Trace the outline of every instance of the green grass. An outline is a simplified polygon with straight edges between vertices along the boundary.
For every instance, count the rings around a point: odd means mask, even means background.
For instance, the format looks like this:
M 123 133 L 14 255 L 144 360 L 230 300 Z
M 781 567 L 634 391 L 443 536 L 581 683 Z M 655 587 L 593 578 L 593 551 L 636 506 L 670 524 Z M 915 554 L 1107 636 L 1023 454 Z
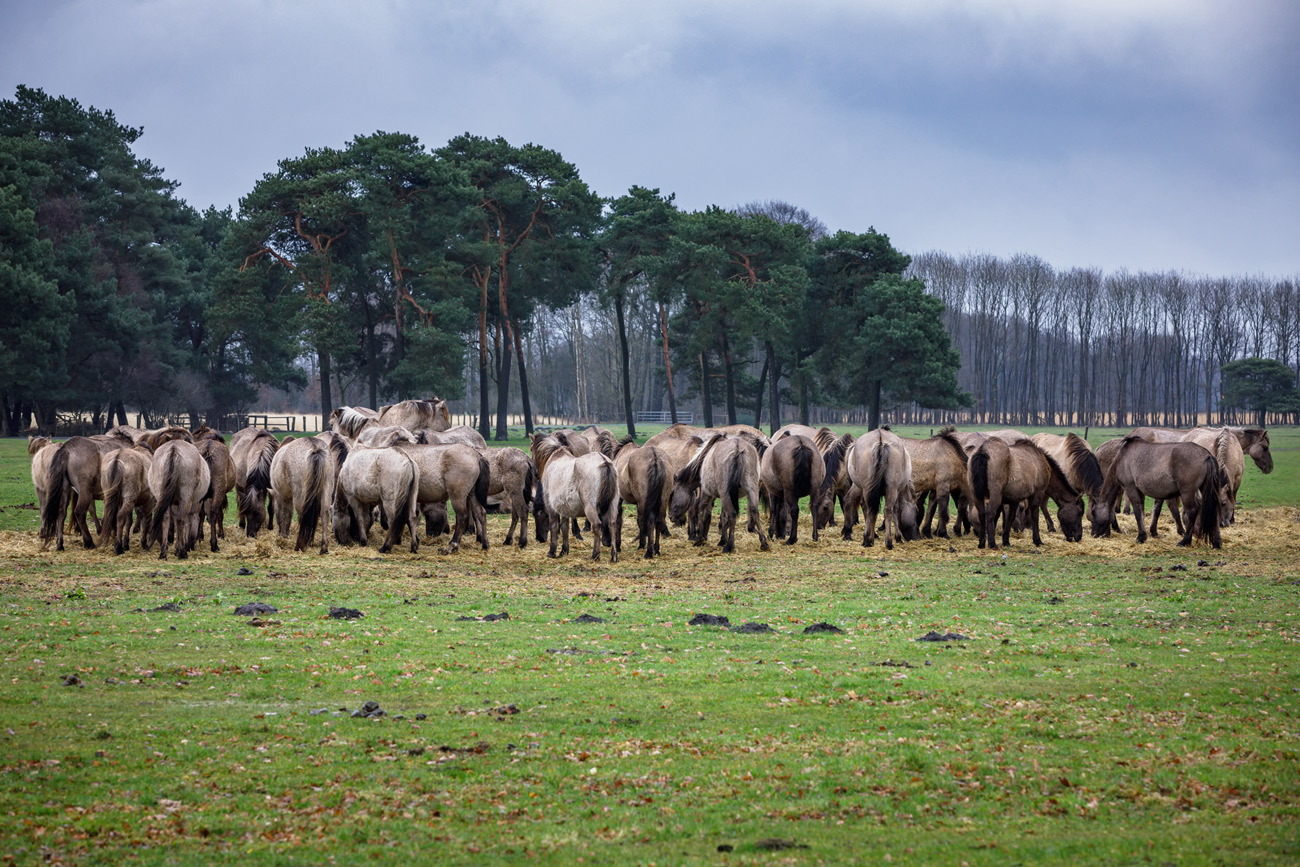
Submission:
M 1139 548 L 1131 535 L 1070 545 L 1051 535 L 1038 551 L 1024 537 L 996 555 L 977 551 L 971 538 L 871 549 L 831 536 L 764 553 L 743 533 L 735 556 L 669 539 L 663 559 L 592 563 L 582 542 L 568 560 L 549 561 L 542 546 L 447 554 L 430 542 L 416 555 L 350 550 L 300 556 L 274 538 L 248 542 L 231 526 L 221 552 L 162 563 L 149 554 L 38 550 L 27 461 L 19 442 L 0 445 L 0 853 L 20 863 L 202 863 L 232 857 L 252 863 L 370 862 L 715 864 L 822 863 L 1295 863 L 1300 856 L 1300 672 L 1297 668 L 1296 480 L 1300 470 L 1294 431 L 1273 432 L 1276 471 L 1266 478 L 1248 464 L 1240 523 L 1226 531 L 1223 551 L 1177 549 L 1164 537 Z M 749 635 L 686 623 L 699 611 L 770 624 L 774 633 Z M 253 599 L 279 607 L 261 628 L 230 612 Z M 970 641 L 945 644 L 916 642 L 927 630 L 962 632 Z M 364 721 L 346 712 L 377 700 L 388 716 Z M 342 604 L 366 612 L 360 621 L 332 621 L 327 611 Z M 841 635 L 803 635 L 817 621 L 838 625 Z M 762 849 L 774 837 L 807 848 Z M 507 611 L 508 621 L 460 620 Z M 507 525 L 491 518 L 494 544 Z M 179 612 L 147 612 L 172 601 Z

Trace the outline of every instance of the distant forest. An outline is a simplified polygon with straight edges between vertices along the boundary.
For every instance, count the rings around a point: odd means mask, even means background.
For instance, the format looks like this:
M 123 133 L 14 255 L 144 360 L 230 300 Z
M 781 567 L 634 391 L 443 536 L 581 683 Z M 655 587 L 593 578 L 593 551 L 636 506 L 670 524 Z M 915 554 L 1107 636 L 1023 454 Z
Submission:
M 410 135 L 381 132 L 286 157 L 242 198 L 238 210 L 196 210 L 177 196 L 177 184 L 132 150 L 142 131 L 120 124 L 112 113 L 24 87 L 0 106 L 0 404 L 3 432 L 101 428 L 122 422 L 234 425 L 249 411 L 314 412 L 439 394 L 488 436 L 543 423 L 634 422 L 652 412 L 670 419 L 689 412 L 696 423 L 823 424 L 1191 425 L 1208 421 L 1294 421 L 1300 356 L 1300 279 L 1055 268 L 1035 256 L 899 252 L 884 232 L 831 231 L 809 212 L 779 200 L 682 212 L 671 194 L 640 187 L 603 198 L 555 150 L 465 134 L 431 150 Z

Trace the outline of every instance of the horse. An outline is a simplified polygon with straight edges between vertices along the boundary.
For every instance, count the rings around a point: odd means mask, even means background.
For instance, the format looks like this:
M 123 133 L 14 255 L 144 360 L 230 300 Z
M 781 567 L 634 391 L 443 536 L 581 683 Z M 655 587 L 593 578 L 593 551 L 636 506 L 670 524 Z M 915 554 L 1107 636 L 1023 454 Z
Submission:
M 354 407 L 342 406 L 334 409 L 329 418 L 329 427 L 331 431 L 345 437 L 349 442 L 353 442 L 363 429 L 377 422 L 379 413 L 372 409 L 364 407 Z
M 186 428 L 177 426 L 166 426 L 146 431 L 143 440 L 156 455 L 161 445 L 169 441 L 180 440 L 193 444 L 194 440 L 193 436 Z
M 845 459 L 848 449 L 855 440 L 852 434 L 839 435 L 825 426 L 815 429 L 807 425 L 789 424 L 777 430 L 770 440 L 774 444 L 783 437 L 798 435 L 806 436 L 814 442 L 822 456 L 826 471 L 822 486 L 831 490 L 829 500 L 819 495 L 816 501 L 822 511 L 820 522 L 823 527 L 836 526 L 834 515 L 834 503 L 837 498 L 842 507 L 850 486 Z
M 760 454 L 772 445 L 772 441 L 757 428 L 753 426 L 741 424 L 705 428 L 679 423 L 670 426 L 646 442 L 663 448 L 661 440 L 673 439 L 688 440 L 697 436 L 702 442 L 710 435 L 715 433 L 730 437 L 739 437 L 748 441 Z
M 884 528 L 886 549 L 892 549 L 895 539 L 913 541 L 920 538 L 917 516 L 916 496 L 911 479 L 912 470 L 910 457 L 901 437 L 886 428 L 879 428 L 856 439 L 847 457 L 848 472 L 851 482 L 842 537 L 850 540 L 859 505 L 864 511 L 863 547 L 870 547 L 874 544 L 877 516 L 880 511 L 880 502 L 884 498 Z
M 1233 432 L 1225 428 L 1210 428 L 1198 427 L 1189 432 L 1183 439 L 1187 442 L 1193 442 L 1215 455 L 1221 470 L 1226 474 L 1227 484 L 1223 488 L 1223 494 L 1219 519 L 1221 527 L 1226 527 L 1235 521 L 1235 508 L 1238 494 L 1244 473 L 1244 453 L 1239 440 Z
M 205 422 L 196 429 L 191 432 L 193 440 L 196 445 L 205 440 L 210 440 L 218 442 L 222 444 L 226 444 L 226 439 L 217 429 L 210 428 Z
M 147 432 L 133 426 L 127 425 L 116 425 L 105 431 L 104 435 L 118 439 L 125 446 L 132 446 L 137 444 L 146 436 Z
M 488 498 L 495 497 L 507 503 L 511 516 L 511 524 L 504 541 L 504 545 L 512 545 L 517 527 L 519 548 L 526 548 L 528 514 L 534 507 L 534 488 L 537 476 L 535 467 L 530 457 L 520 449 L 511 447 L 493 448 L 483 446 L 475 450 L 489 462 L 489 478 Z
M 160 543 L 159 559 L 166 559 L 169 544 L 174 536 L 175 553 L 179 559 L 186 559 L 197 538 L 201 538 L 201 513 L 206 499 L 211 496 L 212 488 L 209 467 L 196 446 L 181 437 L 165 440 L 154 453 L 149 474 L 149 487 L 155 501 L 154 516 L 150 536 Z
M 918 499 L 918 511 L 925 502 L 925 515 L 920 531 L 924 539 L 936 535 L 940 538 L 948 538 L 949 500 L 956 497 L 959 512 L 972 500 L 967 473 L 968 457 L 953 428 L 942 429 L 939 434 L 923 440 L 901 438 L 912 462 L 912 484 Z M 938 516 L 938 531 L 933 533 L 933 521 Z
M 47 436 L 28 436 L 28 453 L 31 459 L 31 476 L 37 499 L 38 514 L 43 513 L 49 489 L 49 467 L 56 452 L 63 447 L 61 443 L 53 443 Z
M 328 444 L 314 437 L 303 437 L 284 442 L 273 455 L 270 472 L 271 509 L 279 521 L 279 536 L 289 538 L 293 513 L 297 511 L 299 524 L 294 551 L 305 551 L 320 527 L 319 554 L 328 552 L 329 509 L 333 506 L 337 479 L 334 459 Z
M 419 468 L 417 504 L 450 503 L 456 514 L 450 547 L 450 551 L 457 551 L 465 528 L 470 527 L 484 550 L 488 549 L 485 511 L 490 483 L 490 469 L 487 459 L 472 447 L 463 444 L 431 445 L 400 442 L 393 447 L 413 460 Z
M 397 425 L 382 425 L 376 424 L 364 428 L 353 441 L 353 446 L 357 448 L 386 448 L 401 443 L 417 444 L 416 436 L 408 429 Z
M 409 528 L 411 537 L 410 552 L 418 553 L 419 540 L 418 523 L 419 513 L 420 466 L 400 448 L 378 449 L 358 449 L 350 452 L 338 475 L 333 504 L 333 527 L 336 538 L 342 545 L 356 543 L 366 547 L 375 506 L 380 506 L 389 521 L 388 533 L 378 552 L 387 553 L 400 541 L 404 529 Z
M 618 562 L 618 545 L 613 543 L 613 532 L 619 508 L 617 472 L 611 459 L 598 451 L 576 456 L 561 437 L 534 433 L 532 437 L 532 454 L 539 473 L 540 500 L 545 504 L 545 522 L 550 544 L 548 556 L 555 558 L 558 538 L 563 534 L 562 556 L 569 553 L 569 523 L 580 515 L 584 515 L 592 527 L 592 560 L 599 560 L 602 535 L 610 539 L 610 562 Z M 539 513 L 537 523 L 540 536 L 543 520 Z
M 785 544 L 792 545 L 798 542 L 799 500 L 805 496 L 810 497 L 810 510 L 812 517 L 812 540 L 818 541 L 823 519 L 829 509 L 823 501 L 830 500 L 833 508 L 833 489 L 824 484 L 827 473 L 824 459 L 813 440 L 800 434 L 788 434 L 774 440 L 772 447 L 766 450 L 760 460 L 760 480 L 767 492 L 769 511 L 769 535 L 771 539 L 785 538 Z
M 620 444 L 610 430 L 592 425 L 581 429 L 565 429 L 553 432 L 552 435 L 563 444 L 576 456 L 597 452 L 612 458 Z
M 660 553 L 661 536 L 667 534 L 666 514 L 671 495 L 673 474 L 671 463 L 666 453 L 657 447 L 648 445 L 638 446 L 630 435 L 621 441 L 613 459 L 617 475 L 620 500 L 637 507 L 638 548 L 644 548 L 644 558 L 649 560 Z M 623 516 L 620 504 L 614 532 L 614 543 L 621 551 Z
M 218 551 L 218 537 L 224 538 L 224 513 L 229 492 L 235 487 L 235 469 L 229 450 L 221 436 L 214 431 L 208 431 L 208 435 L 199 438 L 196 445 L 209 468 L 212 491 L 210 497 L 205 500 L 205 517 L 210 527 L 210 548 L 213 553 Z
M 1229 427 L 1228 430 L 1232 431 L 1237 438 L 1245 454 L 1250 456 L 1260 471 L 1265 474 L 1271 473 L 1273 469 L 1273 460 L 1271 455 L 1268 430 L 1261 428 Z
M 486 442 L 482 435 L 474 428 L 466 425 L 458 425 L 442 431 L 436 431 L 429 428 L 422 428 L 413 431 L 417 443 L 424 444 L 443 444 L 460 443 L 479 449 L 487 448 Z
M 423 428 L 428 428 L 437 431 L 444 431 L 451 427 L 450 413 L 446 401 L 434 395 L 433 400 L 407 400 L 391 405 L 380 407 L 377 414 L 376 424 L 383 426 L 400 426 L 412 431 Z
M 1048 433 L 1037 433 L 1030 439 L 1061 467 L 1072 487 L 1082 494 L 1087 494 L 1088 512 L 1094 538 L 1106 535 L 1108 523 L 1101 520 L 1097 507 L 1104 476 L 1096 455 L 1085 440 L 1071 431 L 1064 436 Z M 1048 531 L 1054 530 L 1050 516 L 1045 512 Z
M 759 452 L 747 436 L 729 436 L 716 431 L 708 436 L 693 458 L 675 474 L 668 515 L 680 527 L 691 513 L 689 539 L 699 546 L 707 540 L 714 499 L 721 497 L 722 503 L 719 524 L 720 535 L 719 546 L 727 553 L 734 552 L 736 523 L 739 513 L 739 496 L 743 492 L 747 498 L 748 530 L 758 535 L 761 550 L 769 550 L 768 538 L 761 525 L 758 508 L 759 498 Z
M 1022 502 L 1026 504 L 1034 546 L 1041 545 L 1038 516 L 1049 498 L 1056 502 L 1062 531 L 1067 541 L 1080 541 L 1082 537 L 1083 502 L 1079 494 L 1070 484 L 1060 466 L 1037 446 L 1028 440 L 1010 445 L 998 437 L 989 437 L 970 458 L 968 472 L 973 499 L 971 509 L 979 536 L 979 548 L 996 549 L 996 525 L 999 518 L 1003 520 L 1003 547 L 1009 544 L 1010 507 Z
M 674 475 L 687 464 L 703 444 L 703 437 L 696 435 L 685 436 L 669 435 L 667 430 L 648 438 L 642 447 L 657 447 L 670 463 L 671 473 Z M 685 427 L 683 424 L 674 427 Z
M 137 515 L 141 532 L 141 546 L 147 550 L 150 544 L 148 531 L 154 508 L 154 499 L 148 483 L 153 456 L 145 448 L 123 447 L 102 457 L 100 472 L 100 486 L 104 499 L 104 512 L 99 542 L 102 544 L 112 539 L 115 554 L 120 555 L 129 548 L 133 511 Z
M 42 512 L 42 524 L 40 534 L 43 549 L 51 539 L 56 539 L 56 550 L 63 550 L 64 518 L 71 505 L 73 525 L 81 531 L 83 544 L 86 549 L 93 549 L 95 545 L 88 528 L 86 517 L 96 498 L 100 496 L 99 481 L 102 452 L 95 442 L 86 437 L 73 437 L 63 443 L 50 459 L 47 476 L 47 494 Z M 102 523 L 96 530 L 102 531 Z
M 1103 518 L 1109 519 L 1113 515 L 1112 506 L 1122 491 L 1132 507 L 1138 526 L 1137 542 L 1144 543 L 1147 535 L 1142 513 L 1145 495 L 1160 500 L 1178 497 L 1182 503 L 1182 519 L 1186 527 L 1178 546 L 1190 545 L 1192 539 L 1209 537 L 1213 548 L 1221 548 L 1219 513 L 1220 509 L 1219 488 L 1227 482 L 1215 456 L 1192 442 L 1152 443 L 1132 434 L 1121 440 L 1106 474 L 1100 498 Z
M 244 527 L 247 538 L 255 538 L 263 525 L 273 530 L 274 510 L 268 514 L 267 499 L 271 487 L 270 472 L 274 456 L 279 447 L 279 441 L 266 430 L 249 427 L 236 432 L 231 438 L 229 449 L 234 471 L 237 514 L 240 527 Z

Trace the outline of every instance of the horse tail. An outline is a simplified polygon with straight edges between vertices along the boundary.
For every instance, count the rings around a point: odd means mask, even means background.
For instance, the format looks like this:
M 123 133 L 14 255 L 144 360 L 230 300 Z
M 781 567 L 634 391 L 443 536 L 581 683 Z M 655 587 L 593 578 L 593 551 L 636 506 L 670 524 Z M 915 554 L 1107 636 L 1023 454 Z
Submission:
M 597 511 L 603 521 L 605 516 L 613 507 L 614 502 L 618 496 L 617 474 L 612 463 L 606 462 L 601 465 L 601 476 L 597 499 Z
M 491 474 L 490 465 L 487 460 L 482 455 L 478 455 L 478 459 L 479 473 L 474 492 L 477 500 L 481 506 L 486 507 L 488 500 L 488 493 L 491 481 Z
M 743 452 L 737 449 L 727 469 L 723 491 L 724 495 L 724 501 L 728 503 L 733 513 L 739 515 L 739 494 L 744 482 L 744 469 Z
M 419 478 L 416 472 L 414 462 L 408 459 L 409 476 L 404 485 L 394 510 L 389 516 L 389 530 L 384 544 L 384 548 L 390 548 L 400 543 L 403 530 L 407 527 L 412 509 L 418 497 Z
M 40 537 L 44 546 L 56 536 L 65 513 L 70 495 L 71 484 L 68 474 L 69 454 L 66 446 L 59 449 L 52 460 L 48 471 L 47 484 L 47 496 L 42 513 Z
M 177 453 L 176 449 L 170 449 L 167 455 L 162 470 L 162 490 L 156 501 L 151 537 L 158 540 L 163 547 L 164 553 L 168 542 L 167 538 L 162 534 L 163 522 L 170 509 L 179 496 L 180 475 L 176 468 Z M 177 539 L 182 538 L 179 528 L 177 528 Z
M 530 461 L 525 470 L 522 492 L 525 504 L 531 512 L 535 497 L 535 469 Z
M 864 496 L 864 502 L 871 504 L 871 508 L 878 509 L 879 502 L 885 495 L 887 468 L 892 446 L 881 438 L 878 443 L 875 461 L 867 480 L 867 484 L 863 486 Z
M 245 530 L 248 538 L 255 538 L 262 525 L 263 513 L 257 507 L 271 487 L 270 475 L 271 467 L 279 443 L 273 437 L 258 438 L 256 458 L 249 468 L 243 493 L 238 496 L 238 510 L 246 516 Z
M 643 495 L 641 507 L 648 514 L 657 519 L 661 517 L 664 506 L 662 494 L 667 475 L 667 471 L 662 458 L 656 451 L 652 451 L 650 463 L 647 468 L 646 481 L 647 488 Z
M 107 467 L 107 481 L 103 491 L 104 509 L 101 525 L 100 538 L 101 542 L 110 534 L 116 532 L 116 526 L 122 503 L 123 472 L 120 457 L 114 456 L 110 461 Z
M 326 479 L 326 462 L 329 458 L 327 450 L 314 443 L 308 458 L 308 476 L 304 498 L 299 514 L 299 529 L 295 544 L 295 552 L 304 550 L 312 543 L 323 509 L 323 501 Z
M 1208 535 L 1216 548 L 1221 546 L 1219 523 L 1219 494 L 1221 479 L 1221 471 L 1217 459 L 1211 455 L 1207 455 L 1204 461 L 1204 476 L 1200 488 L 1201 503 L 1195 526 L 1194 535 L 1199 539 Z
M 969 467 L 971 483 L 974 497 L 981 502 L 989 496 L 988 472 L 989 468 L 989 456 L 985 450 L 981 449 L 969 458 Z
M 800 445 L 793 456 L 793 466 L 791 488 L 796 497 L 801 497 L 804 493 L 815 494 L 812 488 L 812 464 L 813 452 L 811 448 L 805 445 Z

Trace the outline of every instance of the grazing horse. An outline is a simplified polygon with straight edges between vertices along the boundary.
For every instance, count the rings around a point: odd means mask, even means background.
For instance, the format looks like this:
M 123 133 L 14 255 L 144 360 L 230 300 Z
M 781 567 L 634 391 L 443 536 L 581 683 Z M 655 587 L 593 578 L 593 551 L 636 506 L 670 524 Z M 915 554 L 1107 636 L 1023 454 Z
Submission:
M 119 439 L 124 446 L 130 446 L 138 444 L 145 436 L 147 432 L 133 426 L 127 425 L 117 425 L 104 432 L 106 436 L 113 437 Z
M 1265 474 L 1271 473 L 1273 469 L 1273 460 L 1271 455 L 1268 430 L 1261 428 L 1229 427 L 1228 429 L 1236 435 L 1243 451 L 1253 459 L 1258 469 Z
M 91 509 L 95 500 L 99 495 L 99 480 L 102 452 L 95 442 L 86 437 L 71 437 L 51 457 L 47 475 L 47 494 L 42 512 L 41 536 L 43 549 L 51 539 L 56 539 L 56 550 L 63 550 L 64 520 L 67 510 L 71 505 L 73 525 L 81 531 L 84 548 L 90 549 L 96 547 L 87 524 L 87 514 Z
M 391 405 L 380 407 L 375 424 L 383 426 L 400 426 L 412 431 L 423 428 L 427 428 L 437 431 L 444 431 L 451 427 L 450 413 L 446 401 L 434 395 L 433 400 L 407 400 Z
M 186 428 L 177 426 L 166 426 L 145 432 L 144 441 L 156 455 L 161 445 L 169 441 L 180 440 L 193 444 L 194 440 L 193 436 Z
M 488 498 L 496 497 L 507 504 L 511 515 L 511 524 L 504 542 L 505 546 L 512 544 L 517 527 L 519 548 L 526 548 L 528 514 L 534 507 L 534 490 L 537 474 L 531 458 L 522 450 L 513 447 L 491 448 L 484 446 L 477 449 L 478 453 L 488 461 L 490 473 Z
M 365 427 L 352 443 L 357 448 L 386 448 L 401 443 L 417 444 L 417 438 L 411 431 L 404 427 L 395 425 L 376 425 Z
M 31 476 L 37 499 L 38 514 L 43 514 L 49 489 L 49 469 L 54 456 L 63 446 L 59 443 L 52 443 L 49 438 L 42 436 L 28 436 L 28 453 L 31 458 Z M 48 538 L 44 541 L 48 545 Z
M 789 424 L 777 430 L 770 440 L 774 444 L 781 438 L 793 435 L 805 436 L 814 442 L 822 456 L 826 471 L 822 485 L 831 490 L 828 498 L 819 495 L 816 501 L 821 510 L 820 521 L 822 527 L 836 526 L 834 515 L 834 503 L 837 498 L 842 507 L 850 486 L 845 458 L 854 438 L 851 434 L 837 435 L 827 427 L 815 428 L 799 424 Z
M 692 459 L 675 474 L 668 515 L 677 526 L 685 523 L 689 513 L 691 519 L 688 537 L 699 546 L 707 540 L 714 500 L 722 498 L 719 525 L 720 535 L 719 546 L 727 553 L 734 552 L 736 523 L 739 513 L 739 496 L 743 492 L 747 499 L 748 529 L 758 535 L 761 550 L 769 550 L 768 538 L 761 525 L 758 507 L 759 499 L 759 452 L 748 436 L 729 436 L 716 432 L 709 435 Z
M 1082 494 L 1087 494 L 1088 512 L 1094 538 L 1107 535 L 1108 523 L 1101 520 L 1097 509 L 1104 476 L 1096 455 L 1085 440 L 1071 431 L 1064 436 L 1048 433 L 1037 433 L 1031 440 L 1061 467 L 1072 487 Z M 1049 532 L 1053 529 L 1050 518 L 1046 513 Z
M 209 468 L 212 489 L 211 496 L 205 500 L 205 516 L 210 528 L 210 547 L 212 552 L 218 552 L 218 537 L 224 538 L 224 516 L 229 492 L 235 487 L 235 473 L 234 464 L 228 448 L 221 436 L 212 430 L 211 435 L 198 439 L 197 447 Z
M 244 528 L 248 538 L 255 538 L 264 524 L 270 530 L 274 520 L 273 510 L 268 514 L 267 499 L 271 486 L 270 473 L 275 454 L 279 447 L 279 441 L 266 430 L 249 427 L 236 432 L 231 438 L 230 453 L 234 471 L 237 514 L 240 526 Z
M 137 513 L 141 534 L 141 545 L 146 551 L 150 544 L 148 530 L 154 507 L 153 495 L 149 487 L 149 475 L 153 456 L 144 448 L 124 447 L 103 456 L 100 473 L 100 485 L 104 499 L 104 513 L 99 543 L 112 540 L 115 554 L 120 555 L 129 548 L 133 512 Z
M 465 425 L 458 425 L 442 431 L 436 431 L 429 428 L 422 428 L 413 431 L 417 443 L 424 444 L 443 444 L 460 443 L 479 449 L 484 449 L 488 446 L 482 435 L 475 428 Z
M 420 468 L 417 462 L 398 448 L 358 449 L 350 452 L 338 475 L 333 506 L 333 527 L 336 538 L 342 545 L 356 543 L 366 547 L 375 505 L 381 507 L 389 522 L 388 533 L 378 552 L 387 553 L 400 542 L 403 531 L 408 528 L 411 536 L 410 551 L 417 554 L 419 545 L 418 500 L 420 485 Z
M 684 467 L 698 451 L 703 444 L 703 438 L 695 435 L 684 437 L 673 435 L 666 435 L 669 431 L 664 431 L 649 438 L 641 447 L 654 447 L 659 449 L 669 460 L 671 467 L 671 474 L 674 475 Z
M 154 517 L 150 536 L 160 543 L 159 559 L 166 559 L 169 544 L 174 536 L 175 552 L 179 559 L 186 559 L 197 539 L 201 537 L 201 513 L 205 501 L 211 494 L 211 478 L 208 465 L 194 444 L 181 438 L 168 439 L 155 451 L 149 474 L 149 487 L 155 501 Z
M 1142 513 L 1145 495 L 1160 501 L 1178 497 L 1182 504 L 1182 519 L 1185 526 L 1179 546 L 1189 545 L 1193 538 L 1209 537 L 1214 548 L 1221 547 L 1219 514 L 1220 508 L 1220 487 L 1226 484 L 1226 478 L 1215 457 L 1202 447 L 1190 442 L 1166 443 L 1150 443 L 1133 434 L 1120 441 L 1106 474 L 1100 498 L 1102 517 L 1109 521 L 1113 514 L 1113 506 L 1121 492 L 1128 498 L 1138 525 L 1138 543 L 1146 542 L 1147 534 Z
M 611 459 L 619 447 L 619 443 L 610 430 L 592 425 L 582 429 L 567 429 L 553 432 L 552 436 L 567 446 L 574 456 L 579 456 L 594 452 L 603 454 Z
M 334 502 L 336 482 L 335 462 L 328 444 L 314 437 L 303 437 L 284 442 L 274 454 L 270 471 L 272 511 L 279 521 L 279 533 L 282 538 L 289 538 L 292 517 L 297 511 L 299 526 L 294 551 L 304 551 L 311 543 L 319 525 L 320 531 L 319 553 L 324 554 L 328 551 L 329 510 Z
M 760 460 L 760 480 L 767 492 L 769 511 L 769 535 L 771 539 L 785 538 L 787 546 L 796 544 L 798 539 L 799 501 L 802 497 L 810 496 L 810 510 L 812 517 L 812 539 L 818 541 L 823 518 L 833 505 L 834 489 L 824 484 L 827 473 L 825 462 L 814 441 L 800 434 L 789 434 L 774 440 L 772 447 L 764 452 Z M 824 500 L 831 502 L 829 509 Z
M 883 426 L 856 439 L 847 459 L 849 477 L 852 483 L 848 499 L 843 537 L 850 540 L 859 505 L 864 509 L 863 547 L 874 545 L 877 517 L 884 498 L 884 531 L 886 549 L 892 549 L 895 541 L 920 539 L 917 517 L 916 495 L 911 482 L 912 469 L 910 456 L 901 438 Z
M 646 560 L 660 553 L 661 536 L 667 534 L 666 514 L 671 495 L 673 474 L 672 465 L 666 453 L 657 447 L 648 445 L 638 447 L 630 435 L 620 442 L 613 459 L 618 478 L 619 496 L 623 502 L 637 506 L 638 548 L 644 548 Z M 620 504 L 616 521 L 613 542 L 621 551 L 623 516 Z
M 562 533 L 563 537 L 561 556 L 569 553 L 569 524 L 582 514 L 592 527 L 592 560 L 599 560 L 602 535 L 610 540 L 610 562 L 618 562 L 618 545 L 613 542 L 613 534 L 619 509 L 619 495 L 617 473 L 610 458 L 597 451 L 576 456 L 563 438 L 552 435 L 533 434 L 532 439 L 532 453 L 540 478 L 541 499 L 545 506 L 545 521 L 550 543 L 549 556 L 556 557 L 557 543 Z M 540 513 L 536 520 L 540 531 L 543 519 Z
M 1187 442 L 1193 442 L 1215 455 L 1221 469 L 1226 475 L 1228 484 L 1224 486 L 1219 517 L 1220 527 L 1228 527 L 1235 519 L 1235 508 L 1238 494 L 1244 473 L 1244 453 L 1239 440 L 1233 432 L 1225 428 L 1208 428 L 1198 427 L 1189 432 L 1183 439 Z
M 450 548 L 457 552 L 464 529 L 470 527 L 484 550 L 488 549 L 485 508 L 490 486 L 490 467 L 487 459 L 472 447 L 459 443 L 444 445 L 429 445 L 400 442 L 393 447 L 412 459 L 419 467 L 418 504 L 433 504 L 450 502 L 456 516 Z
M 350 407 L 344 406 L 333 409 L 329 419 L 329 426 L 331 431 L 346 438 L 349 443 L 354 442 L 359 434 L 368 426 L 376 423 L 379 415 L 375 410 L 364 407 Z
M 1082 537 L 1083 502 L 1077 491 L 1071 486 L 1059 465 L 1029 440 L 1009 445 L 998 437 L 989 437 L 971 457 L 968 470 L 973 498 L 971 509 L 979 536 L 979 547 L 996 550 L 996 527 L 999 517 L 1003 520 L 1003 546 L 1009 545 L 1009 522 L 1011 507 L 1019 503 L 1025 503 L 1031 527 L 1034 546 L 1041 545 L 1038 517 L 1049 497 L 1056 502 L 1063 535 L 1069 541 L 1080 541 Z
M 931 538 L 933 518 L 938 517 L 938 528 L 934 535 L 948 539 L 949 501 L 956 497 L 959 514 L 972 499 L 967 473 L 968 457 L 953 428 L 948 427 L 928 439 L 920 440 L 901 438 L 912 462 L 912 483 L 918 498 L 918 505 L 928 498 L 921 535 L 926 538 Z

